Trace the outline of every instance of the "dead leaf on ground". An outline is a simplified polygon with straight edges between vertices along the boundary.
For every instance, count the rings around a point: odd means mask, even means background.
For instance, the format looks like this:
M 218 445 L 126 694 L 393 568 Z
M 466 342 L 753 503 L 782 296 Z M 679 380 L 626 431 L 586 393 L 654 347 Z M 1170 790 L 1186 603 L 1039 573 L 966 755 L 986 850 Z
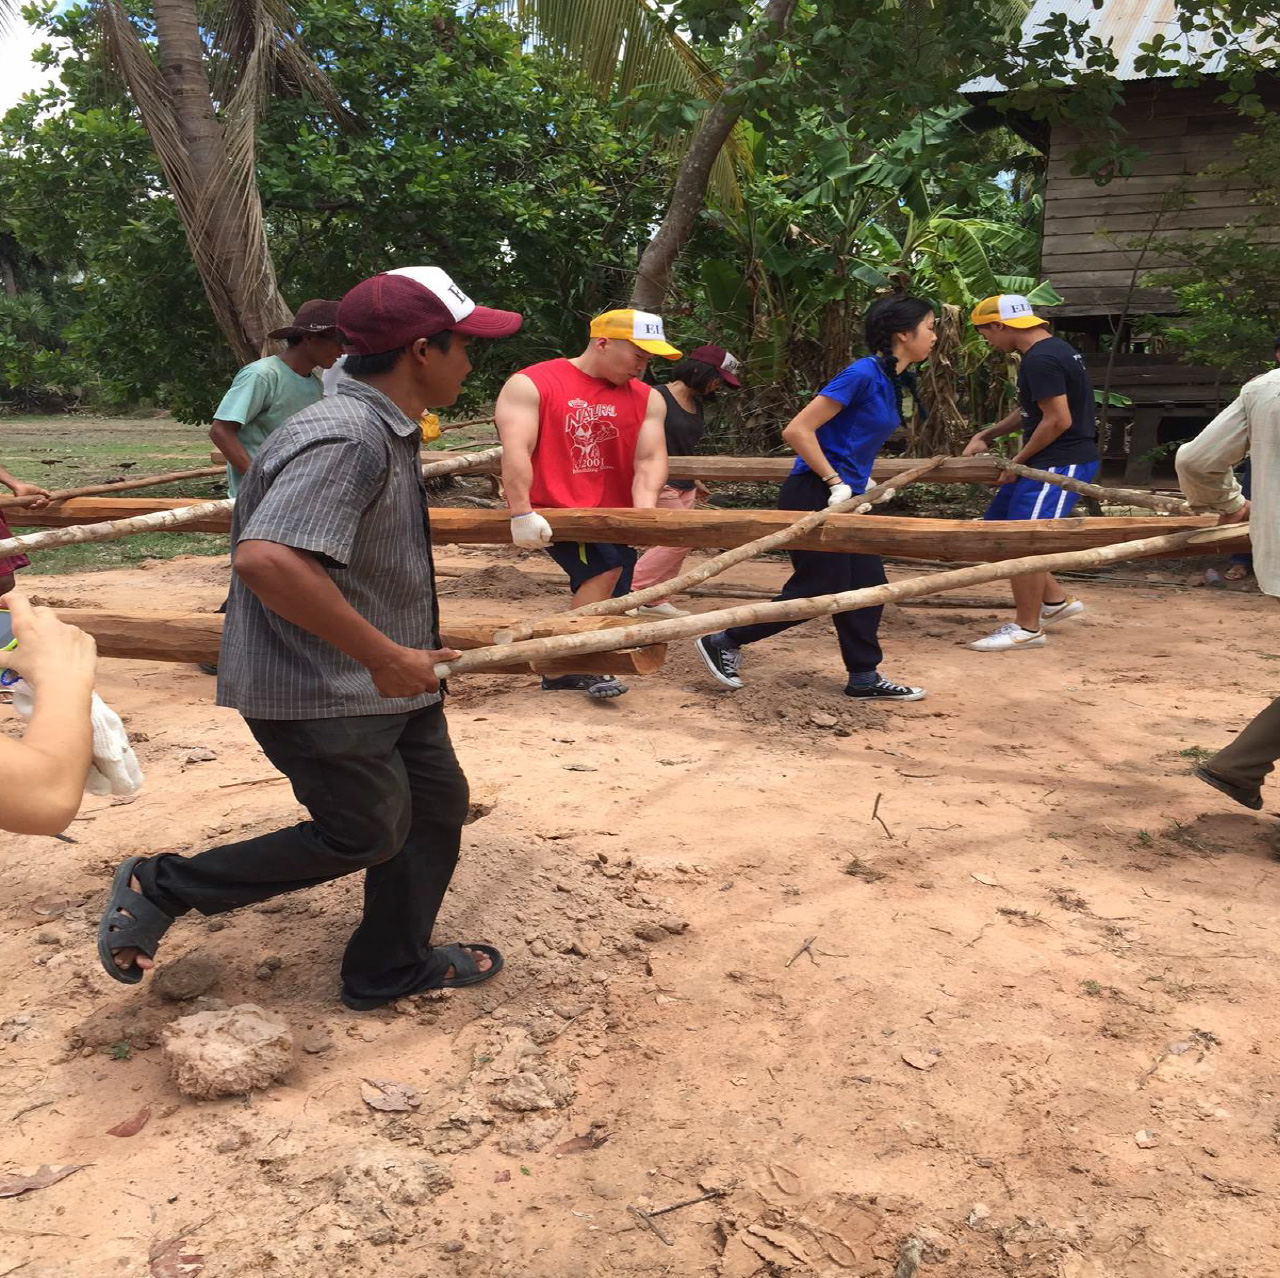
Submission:
M 608 1141 L 608 1135 L 605 1131 L 592 1131 L 586 1134 L 573 1137 L 554 1147 L 551 1152 L 555 1155 L 564 1155 L 598 1148 Z
M 901 1058 L 905 1063 L 918 1070 L 928 1070 L 938 1063 L 939 1057 L 936 1051 L 927 1050 L 922 1048 L 904 1050 L 901 1054 Z
M 1001 886 L 998 881 L 991 877 L 986 875 L 975 873 L 971 873 L 971 878 L 983 885 L 995 887 L 996 886 Z
M 117 1137 L 130 1137 L 137 1134 L 148 1122 L 151 1114 L 150 1106 L 144 1106 L 137 1113 L 113 1127 L 108 1129 L 106 1133 Z
M 15 1197 L 29 1191 L 48 1187 L 82 1169 L 85 1165 L 65 1165 L 61 1166 L 41 1165 L 36 1171 L 28 1175 L 16 1175 L 0 1177 L 0 1198 Z
M 406 1112 L 418 1108 L 421 1102 L 418 1092 L 410 1085 L 389 1080 L 363 1079 L 361 1086 L 361 1097 L 371 1109 L 382 1112 Z
M 167 1241 L 155 1244 L 149 1253 L 149 1272 L 153 1278 L 194 1278 L 204 1270 L 204 1256 L 193 1253 L 182 1252 L 183 1239 L 179 1237 Z

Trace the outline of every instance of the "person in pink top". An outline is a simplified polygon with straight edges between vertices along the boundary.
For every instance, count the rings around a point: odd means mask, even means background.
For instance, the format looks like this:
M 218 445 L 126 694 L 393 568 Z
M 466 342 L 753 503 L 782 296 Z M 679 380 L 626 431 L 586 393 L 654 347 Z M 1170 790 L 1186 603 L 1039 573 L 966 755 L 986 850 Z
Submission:
M 671 369 L 669 380 L 656 388 L 666 402 L 665 432 L 668 455 L 687 456 L 697 452 L 705 426 L 704 407 L 722 388 L 738 389 L 742 383 L 735 374 L 740 362 L 721 346 L 705 345 L 695 349 Z M 635 567 L 631 589 L 639 591 L 676 577 L 689 548 L 655 546 L 644 552 Z M 705 486 L 698 480 L 669 478 L 658 496 L 658 508 L 688 510 L 708 495 Z M 665 598 L 632 610 L 639 615 L 671 619 L 689 614 Z
M 503 447 L 502 478 L 510 513 L 513 544 L 530 549 L 543 549 L 567 572 L 574 608 L 629 593 L 636 556 L 632 547 L 605 543 L 552 542 L 552 529 L 536 508 L 581 509 L 618 507 L 655 508 L 668 471 L 664 424 L 666 402 L 658 391 L 639 380 L 653 354 L 677 360 L 681 353 L 666 342 L 661 317 L 645 312 L 618 309 L 592 319 L 588 348 L 578 357 L 553 359 L 522 369 L 507 380 L 496 402 L 495 419 Z M 614 698 L 628 689 L 613 676 L 572 674 L 542 680 L 543 691 L 576 690 L 594 699 Z

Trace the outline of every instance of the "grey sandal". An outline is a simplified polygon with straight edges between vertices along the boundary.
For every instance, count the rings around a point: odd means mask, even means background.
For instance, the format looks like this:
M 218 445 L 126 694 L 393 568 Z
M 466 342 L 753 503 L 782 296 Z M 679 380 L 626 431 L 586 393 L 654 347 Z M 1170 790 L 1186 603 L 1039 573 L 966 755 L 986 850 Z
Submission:
M 432 947 L 433 969 L 442 974 L 452 967 L 455 973 L 454 977 L 430 976 L 414 989 L 396 995 L 364 998 L 352 995 L 344 989 L 341 995 L 342 1002 L 350 1009 L 360 1011 L 374 1010 L 403 998 L 430 990 L 456 988 L 479 984 L 494 977 L 504 968 L 503 955 L 494 947 L 480 943 L 454 944 Z M 483 971 L 468 950 L 476 950 L 490 959 L 491 967 Z
M 129 857 L 116 870 L 108 903 L 99 923 L 97 942 L 100 962 L 111 978 L 126 984 L 137 984 L 143 979 L 144 971 L 136 962 L 123 969 L 115 960 L 114 952 L 126 948 L 135 948 L 150 958 L 154 957 L 163 936 L 175 919 L 128 885 L 143 857 Z

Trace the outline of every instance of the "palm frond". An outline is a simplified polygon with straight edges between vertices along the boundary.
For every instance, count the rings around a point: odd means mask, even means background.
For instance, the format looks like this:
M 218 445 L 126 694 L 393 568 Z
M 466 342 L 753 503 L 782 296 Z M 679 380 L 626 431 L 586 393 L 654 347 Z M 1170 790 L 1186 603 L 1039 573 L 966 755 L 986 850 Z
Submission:
M 661 12 L 648 0 L 498 0 L 496 11 L 525 29 L 534 43 L 567 59 L 601 98 L 628 98 L 642 88 L 653 87 L 715 101 L 724 89 L 724 82 L 685 40 L 669 28 Z M 736 210 L 742 199 L 738 176 L 752 170 L 752 153 L 745 131 L 738 127 L 716 159 L 709 186 L 719 200 Z M 670 149 L 681 154 L 694 134 L 691 128 L 678 135 Z

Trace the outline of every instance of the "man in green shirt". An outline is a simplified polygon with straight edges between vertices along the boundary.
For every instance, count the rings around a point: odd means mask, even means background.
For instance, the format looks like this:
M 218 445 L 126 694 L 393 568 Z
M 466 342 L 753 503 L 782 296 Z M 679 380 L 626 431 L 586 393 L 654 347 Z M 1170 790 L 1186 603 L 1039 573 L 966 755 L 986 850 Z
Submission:
M 338 301 L 313 298 L 300 306 L 291 324 L 271 332 L 268 338 L 286 341 L 284 354 L 268 356 L 241 367 L 222 399 L 209 432 L 210 439 L 227 460 L 228 494 L 234 498 L 244 474 L 266 439 L 295 414 L 321 400 L 324 386 L 317 370 L 328 370 L 343 353 L 343 336 L 336 324 Z M 216 664 L 198 663 L 202 673 L 217 675 Z M 227 610 L 225 601 L 219 612 Z
M 301 305 L 292 323 L 269 334 L 269 338 L 283 340 L 288 344 L 283 354 L 268 356 L 242 367 L 219 405 L 209 433 L 212 441 L 227 459 L 228 493 L 234 498 L 243 475 L 265 440 L 291 416 L 319 401 L 324 391 L 317 370 L 329 369 L 343 352 L 342 337 L 336 323 L 338 301 L 312 299 Z

